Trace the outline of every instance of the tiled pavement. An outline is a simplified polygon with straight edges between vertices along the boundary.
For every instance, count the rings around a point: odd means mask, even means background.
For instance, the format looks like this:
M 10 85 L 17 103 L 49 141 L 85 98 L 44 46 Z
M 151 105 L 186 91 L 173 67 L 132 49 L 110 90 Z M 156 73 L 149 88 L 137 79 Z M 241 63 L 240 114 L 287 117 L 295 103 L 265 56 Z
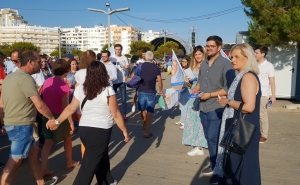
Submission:
M 208 166 L 208 151 L 205 150 L 205 156 L 199 156 L 191 157 L 185 154 L 192 148 L 181 144 L 182 131 L 173 123 L 179 120 L 180 111 L 176 108 L 172 110 L 162 111 L 157 107 L 152 128 L 153 137 L 147 139 L 143 138 L 141 125 L 138 112 L 129 114 L 130 123 L 127 124 L 132 139 L 129 143 L 124 144 L 121 133 L 116 126 L 113 130 L 111 141 L 109 148 L 111 160 L 111 172 L 115 179 L 119 180 L 121 185 L 152 185 L 156 184 L 167 185 L 207 185 L 209 178 L 201 174 L 202 169 Z M 267 143 L 260 145 L 260 157 L 262 181 L 263 185 L 281 185 L 300 184 L 300 161 L 299 157 L 300 149 L 300 110 L 288 111 L 283 109 L 279 106 L 289 103 L 287 100 L 280 100 L 269 110 L 270 128 L 270 135 Z M 55 171 L 59 179 L 59 185 L 71 185 L 78 171 L 78 167 L 71 171 L 65 170 L 66 162 L 63 150 L 63 144 L 58 144 L 54 148 L 49 160 L 49 169 Z M 28 185 L 35 184 L 34 180 L 29 170 L 28 162 L 24 161 L 17 174 L 14 184 L 19 185 Z M 0 136 L 0 162 L 6 162 L 9 150 L 9 143 L 6 136 Z M 73 138 L 73 152 L 74 160 L 80 160 L 80 141 L 76 133 Z M 164 81 L 166 87 L 170 77 L 164 74 L 163 78 L 168 79 Z M 133 97 L 133 91 L 129 90 L 128 96 Z M 92 184 L 96 184 L 95 178 Z M 131 103 L 128 109 L 131 109 Z

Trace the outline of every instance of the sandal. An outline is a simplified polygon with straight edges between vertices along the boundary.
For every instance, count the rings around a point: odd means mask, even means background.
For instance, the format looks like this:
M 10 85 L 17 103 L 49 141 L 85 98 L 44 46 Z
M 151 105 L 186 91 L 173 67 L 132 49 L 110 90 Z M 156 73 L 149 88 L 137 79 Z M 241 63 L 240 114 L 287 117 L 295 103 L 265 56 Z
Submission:
M 72 164 L 67 165 L 66 169 L 72 169 L 80 165 L 80 162 L 78 161 L 73 161 Z
M 149 135 L 144 135 L 144 138 L 149 138 L 153 136 L 153 134 L 151 133 L 147 134 Z

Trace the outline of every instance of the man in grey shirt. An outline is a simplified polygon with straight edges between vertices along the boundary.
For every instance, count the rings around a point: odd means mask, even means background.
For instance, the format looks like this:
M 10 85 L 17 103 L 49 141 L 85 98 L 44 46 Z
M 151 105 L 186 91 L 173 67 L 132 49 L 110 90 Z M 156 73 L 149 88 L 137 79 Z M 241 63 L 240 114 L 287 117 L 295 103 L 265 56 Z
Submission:
M 220 50 L 222 49 L 222 39 L 218 36 L 209 36 L 206 41 L 206 48 L 208 59 L 203 61 L 201 65 L 198 79 L 198 83 L 194 89 L 189 93 L 204 92 L 200 96 L 201 101 L 200 106 L 200 116 L 204 131 L 204 133 L 208 143 L 208 148 L 210 155 L 210 161 L 211 165 L 210 168 L 203 170 L 203 173 L 208 174 L 213 174 L 212 170 L 215 166 L 216 162 L 217 150 L 218 145 L 219 133 L 223 111 L 224 109 L 217 101 L 218 96 L 226 96 L 230 85 L 233 80 L 235 76 L 235 73 L 231 66 L 231 62 L 220 54 Z M 211 180 L 211 183 L 215 183 L 218 182 L 218 176 L 214 175 Z

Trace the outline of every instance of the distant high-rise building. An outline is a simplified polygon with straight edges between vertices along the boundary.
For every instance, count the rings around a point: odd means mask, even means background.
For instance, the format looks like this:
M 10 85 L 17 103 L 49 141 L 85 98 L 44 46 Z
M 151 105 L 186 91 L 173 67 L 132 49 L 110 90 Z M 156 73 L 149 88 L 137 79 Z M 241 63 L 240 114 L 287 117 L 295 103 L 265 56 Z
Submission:
M 132 42 L 137 41 L 138 37 L 138 29 L 131 26 L 122 26 L 112 25 L 110 26 L 111 34 L 111 44 L 121 44 L 123 47 L 122 55 L 131 53 L 130 52 L 130 46 Z M 108 44 L 108 28 L 106 28 L 106 41 Z
M 76 26 L 73 28 L 61 28 L 62 31 L 70 31 L 67 33 L 62 34 L 61 39 L 61 44 L 62 48 L 66 48 L 67 53 L 71 53 L 73 49 L 74 50 L 79 50 L 84 51 L 89 50 L 93 50 L 96 54 L 101 52 L 101 50 L 105 44 L 106 42 L 106 34 L 105 27 L 103 26 L 97 26 L 97 25 L 92 28 L 87 28 L 80 26 Z
M 16 10 L 8 8 L 5 8 L 0 10 L 0 26 L 18 26 L 23 24 L 27 25 L 28 23 L 27 21 L 23 20 L 23 16 L 19 15 L 18 10 Z
M 36 26 L 20 25 L 18 26 L 0 26 L 0 43 L 3 43 L 12 44 L 16 42 L 30 42 L 37 46 L 41 47 L 41 53 L 44 53 L 49 55 L 58 45 L 59 44 L 59 40 L 58 27 L 51 28 L 47 27 Z

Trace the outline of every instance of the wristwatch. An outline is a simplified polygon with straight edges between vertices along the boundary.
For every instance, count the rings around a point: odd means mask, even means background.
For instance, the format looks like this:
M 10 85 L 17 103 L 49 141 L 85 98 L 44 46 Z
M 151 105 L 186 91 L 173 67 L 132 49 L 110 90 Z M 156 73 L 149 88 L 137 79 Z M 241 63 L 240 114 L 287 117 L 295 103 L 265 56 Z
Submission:
M 230 101 L 232 100 L 228 99 L 227 102 L 226 106 L 229 107 L 230 105 Z
M 60 122 L 56 120 L 55 119 L 55 123 L 56 125 L 60 125 Z

